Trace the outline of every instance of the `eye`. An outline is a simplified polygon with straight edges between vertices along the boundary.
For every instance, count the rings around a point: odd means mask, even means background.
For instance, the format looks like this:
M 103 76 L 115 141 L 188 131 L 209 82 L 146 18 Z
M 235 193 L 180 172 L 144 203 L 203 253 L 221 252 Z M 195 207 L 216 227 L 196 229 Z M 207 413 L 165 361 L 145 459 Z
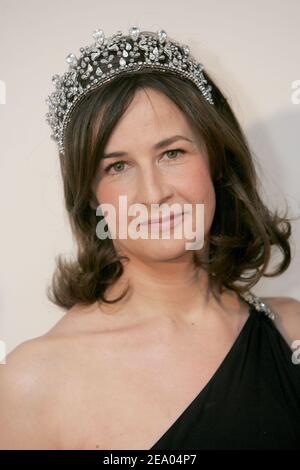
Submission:
M 128 164 L 124 161 L 120 160 L 121 161 L 114 162 L 114 163 L 107 166 L 104 170 L 105 173 L 110 173 L 113 175 L 119 174 L 123 172 L 119 165 L 124 165 Z M 180 155 L 178 156 L 172 157 L 168 160 L 177 160 L 183 156 L 186 152 L 184 150 L 180 149 L 171 149 L 169 150 L 165 151 L 163 155 L 168 154 L 174 152 L 177 154 L 180 153 Z M 115 171 L 112 174 L 110 170 L 112 169 L 113 167 Z
M 109 173 L 111 168 L 114 168 L 121 164 L 122 166 L 122 164 L 126 164 L 126 162 L 124 161 L 118 161 L 114 163 L 109 165 L 104 169 L 105 173 Z M 116 172 L 117 173 L 113 173 L 111 174 L 121 173 L 122 171 L 123 170 L 119 171 L 118 172 L 118 168 Z
M 178 153 L 182 154 L 180 156 L 171 158 L 171 160 L 177 159 L 182 157 L 182 156 L 185 152 L 184 150 L 180 149 L 170 149 L 172 150 L 168 150 L 163 154 L 168 154 L 174 152 L 178 154 Z

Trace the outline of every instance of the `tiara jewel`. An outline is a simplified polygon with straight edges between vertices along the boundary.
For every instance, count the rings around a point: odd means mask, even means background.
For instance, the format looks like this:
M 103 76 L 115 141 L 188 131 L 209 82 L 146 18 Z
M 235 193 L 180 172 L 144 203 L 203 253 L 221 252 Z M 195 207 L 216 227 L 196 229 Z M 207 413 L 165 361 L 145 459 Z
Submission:
M 131 26 L 128 35 L 123 35 L 122 31 L 118 31 L 110 37 L 106 38 L 103 30 L 97 29 L 91 34 L 95 41 L 92 45 L 80 48 L 80 56 L 76 57 L 75 53 L 71 53 L 65 58 L 69 68 L 61 77 L 57 73 L 51 77 L 56 89 L 47 98 L 48 111 L 46 115 L 46 121 L 50 126 L 53 133 L 50 137 L 56 141 L 60 152 L 64 155 L 64 139 L 66 128 L 76 104 L 90 91 L 110 81 L 117 75 L 121 73 L 133 72 L 145 68 L 150 68 L 165 71 L 170 71 L 194 82 L 204 97 L 210 104 L 214 104 L 211 93 L 212 86 L 208 84 L 203 74 L 203 65 L 197 62 L 191 54 L 188 46 L 174 41 L 169 38 L 164 30 L 160 30 L 156 33 L 148 31 L 142 31 L 136 26 Z

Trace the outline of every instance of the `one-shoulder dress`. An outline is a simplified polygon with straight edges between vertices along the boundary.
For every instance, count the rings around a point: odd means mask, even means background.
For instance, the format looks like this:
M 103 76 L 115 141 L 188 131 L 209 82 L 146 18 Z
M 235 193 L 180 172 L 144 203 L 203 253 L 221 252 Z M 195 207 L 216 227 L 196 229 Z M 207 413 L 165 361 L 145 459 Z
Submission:
M 249 303 L 249 315 L 232 347 L 210 380 L 196 397 L 154 445 L 149 450 L 174 450 L 178 449 L 201 450 L 284 449 L 300 449 L 300 351 L 292 348 L 285 340 L 274 324 L 275 315 L 266 303 L 249 291 L 239 294 Z

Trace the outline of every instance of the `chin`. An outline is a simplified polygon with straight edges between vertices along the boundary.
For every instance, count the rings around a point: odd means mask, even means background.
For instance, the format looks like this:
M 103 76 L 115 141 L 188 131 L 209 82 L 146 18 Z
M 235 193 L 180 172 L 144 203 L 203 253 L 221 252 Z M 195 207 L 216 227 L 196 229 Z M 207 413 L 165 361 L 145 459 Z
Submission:
M 159 239 L 157 240 L 142 240 L 136 241 L 132 251 L 139 257 L 143 258 L 147 258 L 150 260 L 165 261 L 188 255 L 192 256 L 193 252 L 192 250 L 186 250 L 186 243 L 189 241 L 184 239 L 179 240 L 169 239 Z

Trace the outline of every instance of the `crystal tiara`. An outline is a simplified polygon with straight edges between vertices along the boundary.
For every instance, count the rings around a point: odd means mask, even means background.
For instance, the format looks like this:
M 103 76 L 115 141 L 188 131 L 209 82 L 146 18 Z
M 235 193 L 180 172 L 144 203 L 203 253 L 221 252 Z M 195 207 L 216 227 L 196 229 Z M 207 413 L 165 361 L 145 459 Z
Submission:
M 190 52 L 189 46 L 174 41 L 169 38 L 164 30 L 160 30 L 156 33 L 147 31 L 141 31 L 138 27 L 134 26 L 129 29 L 129 35 L 123 35 L 122 31 L 118 31 L 110 37 L 106 38 L 103 31 L 99 29 L 95 30 L 92 35 L 95 41 L 92 45 L 80 48 L 81 55 L 77 58 L 72 52 L 66 57 L 66 61 L 69 65 L 69 69 L 61 77 L 57 74 L 52 76 L 52 81 L 56 88 L 48 97 L 46 101 L 49 110 L 46 115 L 46 121 L 50 126 L 53 133 L 50 137 L 57 142 L 60 153 L 64 155 L 64 139 L 66 128 L 76 104 L 90 91 L 110 81 L 118 74 L 132 72 L 145 68 L 149 68 L 165 71 L 170 71 L 192 81 L 198 88 L 204 97 L 210 104 L 215 105 L 211 94 L 212 86 L 208 84 L 203 74 L 203 65 L 197 62 Z

